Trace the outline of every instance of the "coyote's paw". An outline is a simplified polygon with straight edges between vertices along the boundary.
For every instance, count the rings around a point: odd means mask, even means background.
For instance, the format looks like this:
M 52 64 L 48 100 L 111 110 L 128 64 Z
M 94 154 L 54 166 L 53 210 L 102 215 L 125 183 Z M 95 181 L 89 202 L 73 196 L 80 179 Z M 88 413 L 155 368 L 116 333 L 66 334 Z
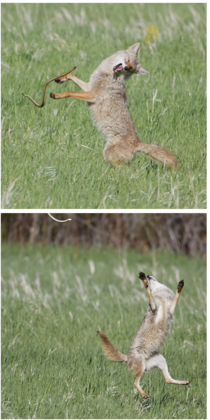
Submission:
M 54 93 L 50 93 L 50 97 L 54 99 L 56 99 L 56 94 Z
M 58 78 L 54 80 L 56 83 L 60 84 L 64 82 L 65 81 L 59 78 Z
M 181 291 L 184 285 L 184 280 L 181 280 L 179 283 L 177 289 L 179 294 L 180 292 L 181 294 Z
M 148 283 L 145 273 L 141 272 L 139 274 L 139 278 L 143 281 L 145 288 L 148 288 Z

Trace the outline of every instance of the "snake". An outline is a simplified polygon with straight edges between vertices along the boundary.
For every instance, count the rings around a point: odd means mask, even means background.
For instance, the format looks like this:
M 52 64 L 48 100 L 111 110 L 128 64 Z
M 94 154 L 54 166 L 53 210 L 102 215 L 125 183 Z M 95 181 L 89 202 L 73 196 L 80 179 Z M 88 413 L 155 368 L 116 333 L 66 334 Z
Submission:
M 56 76 L 47 81 L 44 86 L 42 99 L 42 103 L 40 104 L 37 103 L 31 96 L 27 95 L 25 95 L 22 91 L 21 93 L 23 96 L 28 98 L 32 101 L 34 105 L 40 108 L 44 106 L 45 102 L 46 88 L 49 83 L 55 80 L 65 76 L 67 75 L 76 69 L 76 66 L 69 70 L 69 71 L 62 74 L 58 76 Z

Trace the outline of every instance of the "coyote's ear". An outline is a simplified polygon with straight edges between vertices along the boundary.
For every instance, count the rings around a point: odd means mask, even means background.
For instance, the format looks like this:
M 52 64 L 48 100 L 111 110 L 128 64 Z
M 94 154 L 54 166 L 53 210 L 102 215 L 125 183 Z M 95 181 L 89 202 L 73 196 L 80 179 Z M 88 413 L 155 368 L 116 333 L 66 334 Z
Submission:
M 149 72 L 139 63 L 136 69 L 136 73 L 139 74 L 149 74 Z
M 129 50 L 127 51 L 131 51 L 133 54 L 137 55 L 138 51 L 140 47 L 140 43 L 136 43 L 127 49 Z

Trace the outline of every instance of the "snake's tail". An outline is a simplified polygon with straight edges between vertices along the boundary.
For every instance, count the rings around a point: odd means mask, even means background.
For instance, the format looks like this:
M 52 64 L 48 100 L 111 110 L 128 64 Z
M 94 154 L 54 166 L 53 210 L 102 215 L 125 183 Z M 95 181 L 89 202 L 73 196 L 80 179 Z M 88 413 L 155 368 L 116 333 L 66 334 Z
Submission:
M 41 102 L 43 103 L 39 104 L 33 99 L 33 98 L 28 95 L 25 95 L 22 91 L 21 94 L 25 97 L 29 98 L 33 103 L 34 105 L 40 108 L 44 106 L 45 100 Z

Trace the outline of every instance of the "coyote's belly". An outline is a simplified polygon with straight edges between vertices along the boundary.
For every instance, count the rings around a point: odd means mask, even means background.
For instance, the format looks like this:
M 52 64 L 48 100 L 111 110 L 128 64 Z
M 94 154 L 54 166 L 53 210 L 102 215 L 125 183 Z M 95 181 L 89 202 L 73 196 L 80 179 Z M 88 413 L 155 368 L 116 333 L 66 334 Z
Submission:
M 173 317 L 168 314 L 167 305 L 163 303 L 157 306 L 157 311 L 153 312 L 149 307 L 141 325 L 134 337 L 129 350 L 129 355 L 128 359 L 133 357 L 134 355 L 137 357 L 141 354 L 147 359 L 156 353 L 165 340 L 169 330 L 171 323 Z
M 107 86 L 106 89 L 99 89 L 97 85 L 96 91 L 98 92 L 97 97 L 95 103 L 89 103 L 89 109 L 90 109 L 93 121 L 97 127 L 103 134 L 108 140 L 115 139 L 115 141 L 122 141 L 128 136 L 133 138 L 133 144 L 139 141 L 132 122 L 128 107 L 124 86 L 118 82 L 112 82 L 111 86 Z
M 157 324 L 149 315 L 148 319 L 146 314 L 141 326 L 134 337 L 130 347 L 127 362 L 129 370 L 134 374 L 137 374 L 139 370 L 139 362 L 146 363 L 146 361 L 156 354 L 157 354 L 158 350 L 165 340 L 169 330 L 172 318 L 172 317 L 167 319 L 163 318 Z M 145 360 L 145 362 L 142 361 Z
M 94 122 L 97 127 L 104 135 L 104 136 L 109 138 L 116 136 L 124 136 L 128 135 L 136 137 L 136 133 L 133 126 L 130 115 L 125 103 L 119 103 L 119 97 L 117 102 L 115 99 L 110 101 L 110 98 L 101 98 L 94 104 L 90 105 L 91 114 Z

